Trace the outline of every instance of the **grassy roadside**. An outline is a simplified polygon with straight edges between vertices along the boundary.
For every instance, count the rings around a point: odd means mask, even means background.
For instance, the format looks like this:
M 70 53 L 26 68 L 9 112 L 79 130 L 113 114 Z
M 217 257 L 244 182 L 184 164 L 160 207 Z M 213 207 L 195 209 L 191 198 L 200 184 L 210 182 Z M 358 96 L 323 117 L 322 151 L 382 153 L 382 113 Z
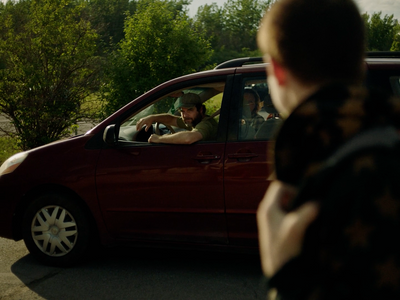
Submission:
M 16 145 L 16 141 L 14 139 L 6 137 L 0 137 L 0 165 L 8 158 L 14 154 L 19 152 L 22 150 L 18 150 L 15 145 Z

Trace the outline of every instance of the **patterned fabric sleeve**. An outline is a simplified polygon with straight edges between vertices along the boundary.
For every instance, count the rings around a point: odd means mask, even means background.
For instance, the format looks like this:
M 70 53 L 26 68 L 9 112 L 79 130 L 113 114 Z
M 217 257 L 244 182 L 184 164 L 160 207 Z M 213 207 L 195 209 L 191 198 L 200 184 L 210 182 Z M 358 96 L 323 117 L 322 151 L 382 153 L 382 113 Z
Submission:
M 307 231 L 301 256 L 285 265 L 269 282 L 269 289 L 277 288 L 280 299 L 400 299 L 400 245 L 396 239 L 400 230 L 400 156 L 397 148 L 391 150 L 376 148 L 376 149 L 359 152 L 344 160 L 332 170 L 328 170 L 326 174 L 317 174 L 308 181 L 309 185 L 298 195 L 293 207 L 297 207 L 309 199 L 321 201 L 320 215 Z

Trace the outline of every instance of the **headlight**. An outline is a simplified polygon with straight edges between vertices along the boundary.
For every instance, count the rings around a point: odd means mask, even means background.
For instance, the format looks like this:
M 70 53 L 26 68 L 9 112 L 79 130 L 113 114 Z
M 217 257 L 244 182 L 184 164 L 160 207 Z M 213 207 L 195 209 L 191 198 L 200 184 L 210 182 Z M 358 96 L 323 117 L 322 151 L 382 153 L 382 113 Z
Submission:
M 0 176 L 10 173 L 12 173 L 25 159 L 28 155 L 29 154 L 25 152 L 21 152 L 12 156 L 5 161 L 0 168 Z

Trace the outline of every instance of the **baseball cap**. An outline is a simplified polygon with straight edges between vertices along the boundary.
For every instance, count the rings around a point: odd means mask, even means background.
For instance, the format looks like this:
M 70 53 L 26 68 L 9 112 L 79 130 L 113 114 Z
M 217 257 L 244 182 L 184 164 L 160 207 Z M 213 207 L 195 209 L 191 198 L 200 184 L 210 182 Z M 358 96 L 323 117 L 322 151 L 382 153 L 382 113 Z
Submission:
M 178 108 L 184 107 L 187 108 L 191 108 L 195 106 L 196 104 L 200 104 L 202 103 L 200 98 L 197 94 L 191 93 L 187 93 L 180 97 L 179 101 Z

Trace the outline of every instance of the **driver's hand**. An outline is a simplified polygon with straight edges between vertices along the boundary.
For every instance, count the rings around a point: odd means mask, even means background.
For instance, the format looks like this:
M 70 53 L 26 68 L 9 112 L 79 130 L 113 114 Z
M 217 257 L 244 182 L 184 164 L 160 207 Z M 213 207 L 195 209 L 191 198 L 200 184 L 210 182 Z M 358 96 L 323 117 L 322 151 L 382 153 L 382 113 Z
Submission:
M 149 137 L 148 142 L 151 143 L 159 143 L 160 140 L 160 136 L 156 134 L 153 134 Z
M 154 121 L 152 116 L 148 116 L 143 118 L 142 118 L 138 121 L 136 125 L 136 129 L 137 131 L 141 130 L 144 125 L 146 133 L 152 125 Z

